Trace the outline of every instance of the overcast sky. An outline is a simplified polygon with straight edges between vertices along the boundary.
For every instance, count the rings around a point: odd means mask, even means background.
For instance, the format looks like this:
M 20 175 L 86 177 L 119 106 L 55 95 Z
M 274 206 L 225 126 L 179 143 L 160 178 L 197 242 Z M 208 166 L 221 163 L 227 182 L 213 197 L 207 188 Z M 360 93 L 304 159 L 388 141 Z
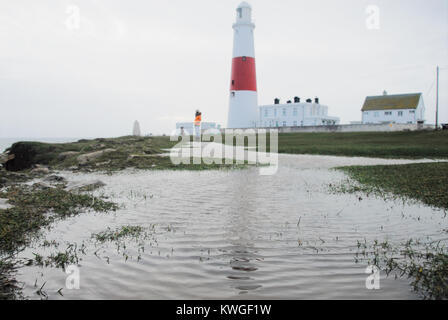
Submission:
M 203 121 L 215 121 L 225 126 L 227 118 L 233 31 L 232 26 L 239 1 L 229 0 L 38 0 L 0 0 L 0 137 L 92 137 L 125 135 L 131 133 L 134 120 L 139 120 L 143 133 L 170 133 L 177 121 L 192 121 L 195 109 L 203 111 Z M 440 121 L 448 122 L 448 0 L 251 0 L 255 25 L 255 40 L 259 104 L 270 104 L 276 96 L 285 101 L 297 95 L 303 98 L 318 96 L 321 102 L 329 106 L 329 115 L 340 117 L 343 123 L 361 119 L 361 107 L 366 96 L 380 94 L 386 89 L 390 94 L 420 92 L 424 94 L 427 122 L 434 123 L 436 65 L 443 67 L 440 74 Z M 379 29 L 367 29 L 366 22 L 370 15 L 365 10 L 370 4 L 379 7 Z M 76 21 L 77 7 L 80 15 L 79 29 Z

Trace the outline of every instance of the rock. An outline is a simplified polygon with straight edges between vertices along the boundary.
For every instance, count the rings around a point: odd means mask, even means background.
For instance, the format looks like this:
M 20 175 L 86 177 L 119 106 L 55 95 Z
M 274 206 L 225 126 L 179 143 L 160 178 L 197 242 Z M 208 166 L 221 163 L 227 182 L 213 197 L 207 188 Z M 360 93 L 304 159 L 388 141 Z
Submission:
M 156 154 L 157 152 L 156 150 L 152 149 L 145 149 L 142 151 L 146 154 Z
M 87 191 L 92 191 L 106 185 L 105 183 L 99 180 L 93 180 L 95 181 L 83 182 L 73 182 L 68 184 L 67 186 L 67 190 L 70 191 L 78 192 Z
M 34 183 L 33 186 L 35 188 L 42 190 L 53 188 L 50 184 L 43 182 L 36 182 L 38 183 Z
M 8 154 L 4 153 L 0 153 L 0 164 L 3 164 L 7 162 L 8 160 Z
M 68 152 L 63 152 L 58 155 L 58 159 L 60 160 L 64 160 L 72 156 L 77 155 L 80 153 L 76 151 L 66 151 Z
M 11 185 L 18 183 L 27 181 L 31 179 L 31 175 L 27 174 L 12 172 L 0 169 L 0 187 Z
M 107 160 L 109 161 L 101 162 L 95 164 L 97 167 L 107 165 L 111 162 L 111 160 Z
M 63 177 L 55 175 L 51 175 L 47 177 L 43 180 L 51 183 L 62 183 L 66 182 L 66 179 Z
M 49 173 L 49 169 L 46 167 L 39 166 L 31 170 L 31 173 L 36 174 L 47 174 Z
M 4 163 L 4 167 L 9 171 L 18 171 L 30 168 L 36 163 L 37 163 L 36 158 L 37 154 L 42 151 L 35 143 L 27 142 L 17 142 L 12 145 L 9 150 L 9 155 L 8 160 Z
M 107 153 L 114 152 L 117 150 L 115 149 L 109 148 L 107 149 L 106 149 L 90 153 L 86 154 L 83 154 L 77 157 L 79 164 L 83 165 L 89 163 Z
M 7 162 L 14 159 L 15 157 L 15 155 L 14 154 L 2 153 L 0 155 L 0 165 L 3 165 L 7 163 L 5 162 Z
M 4 199 L 0 198 L 0 209 L 8 209 L 13 207 L 13 206 L 7 203 L 8 199 Z

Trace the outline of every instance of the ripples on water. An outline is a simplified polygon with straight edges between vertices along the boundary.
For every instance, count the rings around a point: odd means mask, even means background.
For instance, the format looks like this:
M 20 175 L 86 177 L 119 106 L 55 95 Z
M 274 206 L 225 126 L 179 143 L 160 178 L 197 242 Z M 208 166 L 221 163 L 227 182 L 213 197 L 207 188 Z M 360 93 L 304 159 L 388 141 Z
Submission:
M 45 289 L 51 299 L 244 299 L 248 298 L 325 299 L 415 299 L 406 280 L 381 277 L 381 290 L 373 291 L 365 289 L 365 264 L 355 264 L 354 256 L 357 240 L 388 239 L 395 244 L 410 238 L 438 234 L 442 213 L 422 205 L 368 198 L 360 200 L 354 195 L 336 195 L 328 193 L 327 184 L 341 182 L 345 177 L 342 173 L 303 165 L 294 157 L 282 157 L 279 172 L 273 176 L 260 176 L 256 167 L 247 170 L 190 172 L 184 171 L 127 171 L 112 175 L 63 173 L 70 181 L 100 179 L 108 185 L 97 193 L 104 193 L 122 205 L 122 209 L 110 214 L 87 213 L 58 223 L 45 237 L 49 240 L 80 243 L 94 233 L 128 224 L 148 227 L 155 225 L 153 240 L 147 242 L 140 260 L 136 259 L 138 247 L 130 243 L 127 249 L 132 257 L 126 261 L 111 242 L 100 254 L 109 258 L 109 262 L 90 253 L 81 258 L 81 290 L 63 290 L 64 298 L 55 292 L 65 287 L 66 274 L 61 269 L 30 267 L 21 268 L 18 280 L 25 282 L 24 293 L 30 298 L 38 298 L 34 284 L 46 282 Z M 22 255 L 27 257 L 43 249 L 36 246 L 25 251 Z

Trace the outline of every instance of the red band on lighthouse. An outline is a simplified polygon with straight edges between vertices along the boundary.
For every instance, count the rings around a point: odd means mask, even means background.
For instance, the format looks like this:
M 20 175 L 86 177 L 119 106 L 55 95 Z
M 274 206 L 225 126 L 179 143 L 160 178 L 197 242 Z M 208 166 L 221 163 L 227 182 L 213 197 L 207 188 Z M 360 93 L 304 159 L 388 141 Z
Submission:
M 257 91 L 256 80 L 256 76 L 255 59 L 251 57 L 235 57 L 232 61 L 232 69 L 231 84 L 230 91 Z

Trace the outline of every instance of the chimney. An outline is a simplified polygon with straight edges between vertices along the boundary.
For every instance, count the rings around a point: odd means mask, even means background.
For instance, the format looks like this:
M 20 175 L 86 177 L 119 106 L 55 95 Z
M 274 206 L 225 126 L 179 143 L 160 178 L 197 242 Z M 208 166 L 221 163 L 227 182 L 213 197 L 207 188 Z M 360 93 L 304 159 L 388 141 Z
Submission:
M 308 103 L 312 103 L 312 99 L 307 99 L 306 102 Z
M 290 100 L 288 100 L 287 103 L 290 104 L 293 102 Z
M 317 96 L 315 99 L 315 103 L 318 104 L 319 104 L 319 99 Z
M 294 96 L 294 103 L 300 103 L 300 98 L 296 96 L 295 98 Z
M 274 104 L 279 104 L 280 103 L 280 99 L 276 98 L 274 100 Z

